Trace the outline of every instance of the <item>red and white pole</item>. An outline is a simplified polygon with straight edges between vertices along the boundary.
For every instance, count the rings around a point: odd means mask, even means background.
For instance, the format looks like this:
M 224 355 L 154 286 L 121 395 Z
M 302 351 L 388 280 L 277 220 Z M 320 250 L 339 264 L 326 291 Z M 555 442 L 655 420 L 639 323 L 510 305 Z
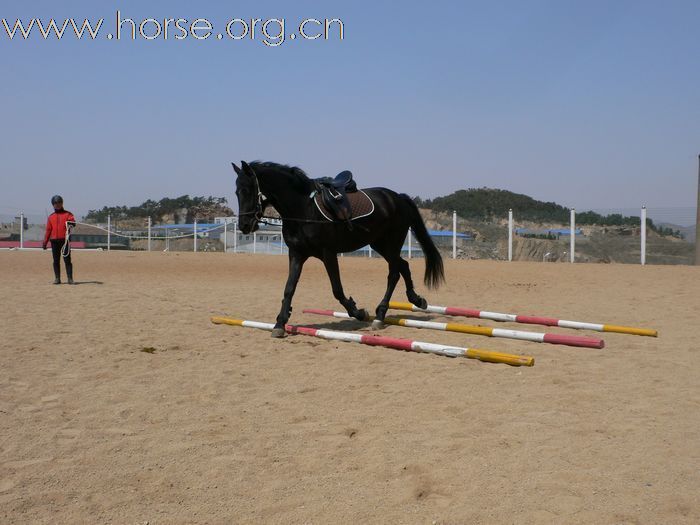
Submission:
M 423 352 L 452 357 L 463 357 L 488 362 L 508 364 L 512 366 L 534 366 L 534 358 L 530 356 L 522 356 L 477 349 L 457 347 L 424 342 L 365 334 L 343 332 L 290 325 L 285 325 L 285 331 L 290 334 L 300 334 L 330 340 L 351 342 L 374 346 L 379 346 L 408 351 Z M 215 324 L 224 324 L 272 331 L 274 327 L 273 323 L 268 323 L 219 317 L 212 317 L 211 321 Z

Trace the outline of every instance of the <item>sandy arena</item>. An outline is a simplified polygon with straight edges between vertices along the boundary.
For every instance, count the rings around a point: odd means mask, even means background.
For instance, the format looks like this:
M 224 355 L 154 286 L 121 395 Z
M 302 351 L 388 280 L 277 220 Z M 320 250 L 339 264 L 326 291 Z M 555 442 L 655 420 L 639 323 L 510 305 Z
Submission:
M 0 521 L 4 523 L 114 523 L 118 524 L 243 523 L 496 523 L 695 524 L 700 522 L 700 268 L 647 266 L 446 261 L 447 285 L 436 292 L 418 288 L 432 303 L 659 329 L 659 339 L 605 333 L 605 350 L 566 347 L 397 327 L 386 328 L 387 335 L 536 356 L 534 368 L 520 368 L 299 337 L 273 341 L 267 332 L 210 324 L 210 315 L 220 315 L 274 322 L 287 272 L 287 257 L 200 253 L 74 252 L 77 286 L 53 286 L 49 252 L 0 252 L 0 290 L 3 300 L 0 349 Z M 295 299 L 292 322 L 350 330 L 369 329 L 359 323 L 301 314 L 304 307 L 339 309 L 320 261 L 307 262 Z M 381 259 L 342 258 L 341 269 L 346 292 L 372 311 L 385 291 L 386 265 Z M 462 319 L 465 323 L 559 333 L 578 333 L 570 330 Z M 416 282 L 422 282 L 422 260 L 411 262 Z M 402 282 L 393 298 L 406 300 Z

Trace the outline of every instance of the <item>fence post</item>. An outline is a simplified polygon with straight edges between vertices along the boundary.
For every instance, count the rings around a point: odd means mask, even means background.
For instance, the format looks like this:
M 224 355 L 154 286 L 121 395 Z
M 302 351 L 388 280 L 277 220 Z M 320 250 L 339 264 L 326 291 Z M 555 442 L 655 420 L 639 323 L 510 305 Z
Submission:
M 193 239 L 193 251 L 196 252 L 197 252 L 197 219 L 194 219 Z
M 509 209 L 508 214 L 508 262 L 512 261 L 513 237 L 513 213 L 512 209 Z
M 24 216 L 23 212 L 20 212 L 20 217 L 19 215 L 20 223 L 20 249 L 24 249 L 24 236 L 23 232 L 24 228 Z
M 253 232 L 253 254 L 254 254 L 258 253 L 256 252 L 257 236 L 256 237 L 257 232 Z
M 696 228 L 695 251 L 695 265 L 700 266 L 700 154 L 698 157 L 698 192 L 696 212 Z
M 234 220 L 234 226 L 233 230 L 234 238 L 233 252 L 236 253 L 237 253 L 237 241 L 238 237 L 237 228 L 237 222 L 238 221 Z
M 368 257 L 371 258 L 372 258 L 372 250 L 371 246 L 368 245 Z
M 152 219 L 149 215 L 148 220 L 148 250 L 150 253 L 151 249 L 151 235 L 152 223 Z
M 646 248 L 647 212 L 646 206 L 643 206 L 641 210 L 641 228 L 640 232 L 641 236 L 641 265 L 646 265 Z
M 223 252 L 226 253 L 227 249 L 227 221 L 225 221 L 224 224 L 224 239 L 223 243 L 224 247 L 223 248 Z
M 284 231 L 280 230 L 280 253 L 283 254 L 284 254 L 284 243 L 283 232 Z
M 412 231 L 410 227 L 408 230 L 408 259 L 411 259 L 412 257 Z
M 573 263 L 575 262 L 575 209 L 572 208 L 570 212 L 570 262 Z
M 111 249 L 111 214 L 108 214 L 107 219 L 107 250 L 110 251 Z
M 457 240 L 457 215 L 456 211 L 453 211 L 453 225 L 452 254 L 452 258 L 456 260 L 457 254 L 457 248 L 456 244 Z

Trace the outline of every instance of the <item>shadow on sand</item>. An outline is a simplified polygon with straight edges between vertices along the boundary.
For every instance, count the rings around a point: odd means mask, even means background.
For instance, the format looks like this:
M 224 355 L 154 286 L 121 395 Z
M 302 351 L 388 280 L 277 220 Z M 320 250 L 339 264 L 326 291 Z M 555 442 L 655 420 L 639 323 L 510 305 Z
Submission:
M 102 281 L 74 281 L 73 285 L 71 286 L 88 284 L 98 285 L 102 285 L 105 283 Z M 63 285 L 68 285 L 68 283 L 64 282 L 60 283 Z

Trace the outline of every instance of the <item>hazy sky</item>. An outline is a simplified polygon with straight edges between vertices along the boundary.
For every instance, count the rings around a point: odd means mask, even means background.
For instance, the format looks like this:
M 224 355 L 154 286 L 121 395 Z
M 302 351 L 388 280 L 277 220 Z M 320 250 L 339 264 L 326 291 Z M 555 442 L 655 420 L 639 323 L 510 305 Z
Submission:
M 283 1 L 169 2 L 41 2 L 2 0 L 0 16 L 13 25 L 16 18 L 106 18 L 98 40 L 50 39 L 10 40 L 0 25 L 0 60 L 3 125 L 0 131 L 0 211 L 42 211 L 53 193 L 63 193 L 69 208 L 81 213 L 104 205 L 137 204 L 146 199 L 185 194 L 226 196 L 234 202 L 232 161 L 262 159 L 299 165 L 314 177 L 351 169 L 362 186 L 384 186 L 427 198 L 464 188 L 485 186 L 506 189 L 580 208 L 695 206 L 700 144 L 700 2 L 581 1 L 473 2 Z M 107 40 L 107 33 L 114 32 L 117 8 L 128 18 L 208 18 L 220 32 L 230 18 L 287 18 L 287 35 L 305 18 L 341 18 L 345 24 L 345 40 L 288 41 L 274 49 L 257 40 Z

